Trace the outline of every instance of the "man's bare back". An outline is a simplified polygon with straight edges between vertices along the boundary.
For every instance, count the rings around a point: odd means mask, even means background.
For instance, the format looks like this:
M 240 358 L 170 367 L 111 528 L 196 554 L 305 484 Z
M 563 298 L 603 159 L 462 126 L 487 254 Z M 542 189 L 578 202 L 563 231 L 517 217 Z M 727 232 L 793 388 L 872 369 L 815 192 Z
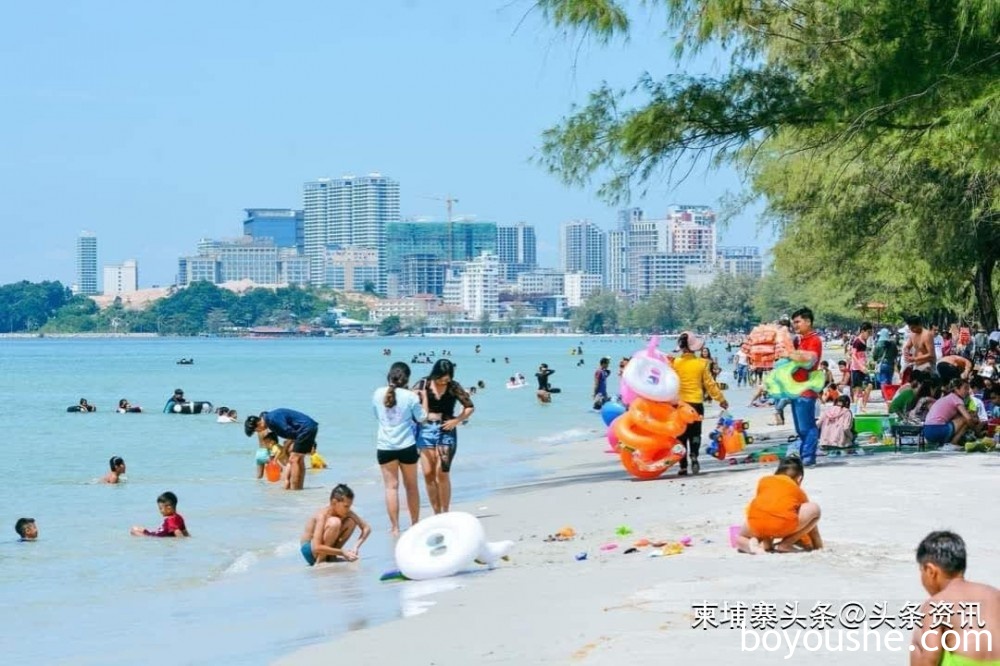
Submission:
M 923 329 L 918 333 L 911 333 L 911 344 L 912 362 L 915 368 L 919 370 L 927 370 L 933 368 L 936 362 L 936 355 L 933 335 L 929 329 Z

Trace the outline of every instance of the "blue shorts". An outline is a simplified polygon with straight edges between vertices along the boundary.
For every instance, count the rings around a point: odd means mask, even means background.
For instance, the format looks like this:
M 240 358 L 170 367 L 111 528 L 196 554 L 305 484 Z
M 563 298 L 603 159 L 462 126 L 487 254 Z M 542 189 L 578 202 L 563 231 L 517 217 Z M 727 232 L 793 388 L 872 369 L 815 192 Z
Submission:
M 949 422 L 945 424 L 933 425 L 923 425 L 923 435 L 926 441 L 932 443 L 944 443 L 950 441 L 954 434 L 954 427 L 953 423 Z
M 255 459 L 257 465 L 263 465 L 267 463 L 270 459 L 270 455 L 268 449 L 258 448 Z
M 425 449 L 440 447 L 446 447 L 450 449 L 446 457 L 442 458 L 441 465 L 442 472 L 450 472 L 451 465 L 457 450 L 457 428 L 447 431 L 442 428 L 442 422 L 426 422 L 420 425 L 420 433 L 418 439 L 418 448 Z
M 316 564 L 316 560 L 314 556 L 312 551 L 311 542 L 307 541 L 300 546 L 300 551 L 308 565 L 312 566 Z

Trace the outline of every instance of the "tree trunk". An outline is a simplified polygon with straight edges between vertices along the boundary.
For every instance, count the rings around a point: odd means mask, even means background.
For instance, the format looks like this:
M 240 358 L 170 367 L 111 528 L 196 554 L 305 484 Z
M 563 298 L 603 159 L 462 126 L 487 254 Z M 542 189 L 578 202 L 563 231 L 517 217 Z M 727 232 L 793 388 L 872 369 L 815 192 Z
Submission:
M 992 282 L 993 271 L 996 265 L 996 257 L 989 256 L 981 259 L 977 264 L 973 281 L 980 324 L 988 331 L 997 330 L 998 323 L 996 302 Z

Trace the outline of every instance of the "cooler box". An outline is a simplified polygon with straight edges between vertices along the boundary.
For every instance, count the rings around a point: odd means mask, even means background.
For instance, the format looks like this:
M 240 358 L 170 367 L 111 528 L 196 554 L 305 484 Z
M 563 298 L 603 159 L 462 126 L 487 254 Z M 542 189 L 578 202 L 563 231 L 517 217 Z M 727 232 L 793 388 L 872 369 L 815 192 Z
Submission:
M 891 435 L 891 433 L 883 433 L 883 421 L 887 419 L 886 415 L 855 415 L 855 431 L 860 435 L 867 433 L 875 435 L 878 439 L 882 439 L 886 435 Z M 893 424 L 894 420 L 890 418 L 888 423 Z

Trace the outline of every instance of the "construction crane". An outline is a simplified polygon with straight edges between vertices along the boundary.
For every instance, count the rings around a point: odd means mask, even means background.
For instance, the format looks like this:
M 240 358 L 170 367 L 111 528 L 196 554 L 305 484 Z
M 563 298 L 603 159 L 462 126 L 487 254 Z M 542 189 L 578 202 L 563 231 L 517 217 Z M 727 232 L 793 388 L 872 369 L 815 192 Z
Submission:
M 446 202 L 448 230 L 448 262 L 449 264 L 455 260 L 454 250 L 453 227 L 453 220 L 452 216 L 453 208 L 453 204 L 459 202 L 459 200 L 449 195 L 443 196 L 434 196 L 424 195 L 420 198 Z

